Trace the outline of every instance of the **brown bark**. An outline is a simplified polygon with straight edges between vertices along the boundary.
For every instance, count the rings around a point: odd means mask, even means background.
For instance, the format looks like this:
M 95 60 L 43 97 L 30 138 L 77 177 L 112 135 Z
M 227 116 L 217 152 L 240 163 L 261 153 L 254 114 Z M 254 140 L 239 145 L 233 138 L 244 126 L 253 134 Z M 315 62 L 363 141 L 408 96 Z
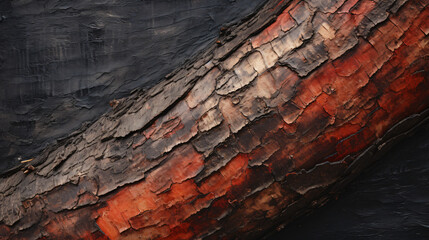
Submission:
M 114 104 L 114 109 L 90 126 L 73 134 L 58 144 L 48 148 L 23 168 L 27 171 L 11 172 L 1 180 L 0 236 L 4 238 L 128 239 L 257 238 L 282 223 L 286 223 L 312 208 L 323 204 L 366 166 L 388 149 L 401 137 L 428 118 L 429 97 L 428 60 L 429 11 L 426 1 L 316 1 L 277 1 L 271 0 L 252 17 L 224 32 L 218 43 L 169 76 L 160 84 L 146 92 L 138 91 Z

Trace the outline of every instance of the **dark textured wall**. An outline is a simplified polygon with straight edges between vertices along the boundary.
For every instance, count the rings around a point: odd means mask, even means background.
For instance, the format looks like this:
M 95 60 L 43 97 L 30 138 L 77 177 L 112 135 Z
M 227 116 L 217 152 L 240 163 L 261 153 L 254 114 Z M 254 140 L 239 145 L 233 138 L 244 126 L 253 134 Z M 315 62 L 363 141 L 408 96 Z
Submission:
M 0 172 L 16 164 L 18 155 L 23 159 L 31 158 L 33 154 L 55 139 L 65 136 L 80 126 L 83 122 L 92 120 L 107 110 L 109 100 L 126 95 L 136 87 L 150 87 L 188 58 L 211 43 L 218 36 L 220 26 L 236 22 L 251 13 L 266 0 L 131 0 L 98 0 L 94 1 L 82 0 L 17 1 L 2 0 L 0 6 Z
M 403 140 L 394 149 L 373 165 L 367 171 L 352 182 L 339 197 L 338 201 L 333 201 L 309 215 L 295 221 L 270 239 L 274 240 L 289 239 L 299 240 L 316 239 L 324 240 L 339 239 L 378 239 L 383 240 L 398 239 L 412 239 L 417 240 L 429 239 L 429 124 L 425 128 L 421 128 L 418 133 Z

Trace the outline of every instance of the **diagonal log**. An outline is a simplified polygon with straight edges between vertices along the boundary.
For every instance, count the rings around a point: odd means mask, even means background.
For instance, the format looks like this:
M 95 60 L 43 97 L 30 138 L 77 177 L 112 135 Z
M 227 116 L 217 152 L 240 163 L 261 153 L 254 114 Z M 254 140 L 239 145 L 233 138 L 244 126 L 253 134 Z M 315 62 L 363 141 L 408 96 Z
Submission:
M 429 118 L 429 10 L 427 1 L 356 1 L 287 1 L 271 0 L 253 16 L 234 26 L 211 47 L 188 64 L 170 74 L 159 84 L 148 91 L 138 91 L 114 104 L 114 109 L 90 126 L 74 133 L 56 145 L 48 147 L 32 161 L 4 175 L 0 183 L 0 239 L 29 239 L 214 239 L 257 238 L 317 206 L 322 205 L 370 163 L 378 158 L 402 137 Z

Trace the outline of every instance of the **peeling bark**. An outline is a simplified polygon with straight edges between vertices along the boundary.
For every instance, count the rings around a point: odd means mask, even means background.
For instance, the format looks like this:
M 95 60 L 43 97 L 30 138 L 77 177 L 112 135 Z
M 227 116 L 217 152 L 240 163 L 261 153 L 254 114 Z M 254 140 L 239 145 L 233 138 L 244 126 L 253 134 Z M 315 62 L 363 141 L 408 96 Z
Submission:
M 282 223 L 287 223 L 313 207 L 322 205 L 365 167 L 379 157 L 404 135 L 409 134 L 416 126 L 429 118 L 428 39 L 429 9 L 425 1 L 277 1 L 271 0 L 250 19 L 231 28 L 229 32 L 235 34 L 221 37 L 219 42 L 189 64 L 167 76 L 166 80 L 147 92 L 139 91 L 119 101 L 116 107 L 92 125 L 73 134 L 58 144 L 48 148 L 23 168 L 27 170 L 32 164 L 33 170 L 9 172 L 0 183 L 0 234 L 1 238 L 36 239 L 64 238 L 69 239 L 180 239 L 202 238 L 211 239 L 258 238 Z

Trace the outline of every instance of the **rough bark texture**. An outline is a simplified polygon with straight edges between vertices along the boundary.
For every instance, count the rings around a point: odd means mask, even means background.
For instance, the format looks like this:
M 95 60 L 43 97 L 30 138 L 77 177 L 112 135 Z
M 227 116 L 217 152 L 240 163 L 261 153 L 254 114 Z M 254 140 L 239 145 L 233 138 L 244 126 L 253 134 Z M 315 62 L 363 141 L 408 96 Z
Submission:
M 428 190 L 429 176 L 429 122 L 421 127 L 413 134 L 404 138 L 399 142 L 376 162 L 367 168 L 349 184 L 345 188 L 338 197 L 321 207 L 302 217 L 296 219 L 279 232 L 267 239 L 274 240 L 282 240 L 286 239 L 301 240 L 315 239 L 320 240 L 345 239 L 359 239 L 400 240 L 404 239 L 425 240 L 429 238 L 429 232 L 427 226 L 429 226 L 429 208 L 428 204 L 429 200 Z
M 99 1 L 77 0 L 21 1 L 1 0 L 0 8 L 0 173 L 19 164 L 19 158 L 24 160 L 32 157 L 50 144 L 78 129 L 84 121 L 92 122 L 109 110 L 109 100 L 128 96 L 130 91 L 138 87 L 149 88 L 161 81 L 164 76 L 178 67 L 188 59 L 214 42 L 222 26 L 232 25 L 257 10 L 266 0 L 130 0 L 119 0 Z
M 336 193 L 354 176 L 416 126 L 429 117 L 429 81 L 428 77 L 429 39 L 429 2 L 416 0 L 406 1 L 276 1 L 269 1 L 256 15 L 242 24 L 233 27 L 194 62 L 168 75 L 167 79 L 147 92 L 139 91 L 113 104 L 113 110 L 85 129 L 76 132 L 56 145 L 48 148 L 24 167 L 24 171 L 9 172 L 1 181 L 0 236 L 29 239 L 71 238 L 104 239 L 181 239 L 200 238 L 211 239 L 258 238 L 281 223 L 289 222 L 312 206 L 323 205 L 331 195 Z

